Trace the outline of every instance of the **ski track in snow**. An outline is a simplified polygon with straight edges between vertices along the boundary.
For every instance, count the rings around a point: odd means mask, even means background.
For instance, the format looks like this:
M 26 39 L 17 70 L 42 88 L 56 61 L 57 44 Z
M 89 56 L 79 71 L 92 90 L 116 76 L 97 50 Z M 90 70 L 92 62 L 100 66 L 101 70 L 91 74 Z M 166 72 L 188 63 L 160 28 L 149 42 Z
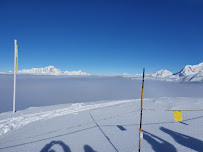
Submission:
M 134 100 L 123 100 L 121 101 L 117 101 L 106 103 L 97 104 L 89 105 L 82 105 L 85 103 L 80 103 L 72 104 L 70 107 L 66 108 L 59 109 L 43 112 L 31 114 L 23 115 L 7 119 L 0 120 L 0 135 L 2 135 L 10 131 L 26 125 L 32 122 L 33 122 L 44 119 L 50 119 L 56 117 L 65 115 L 75 113 L 92 109 L 98 108 L 115 105 L 124 103 L 136 101 Z

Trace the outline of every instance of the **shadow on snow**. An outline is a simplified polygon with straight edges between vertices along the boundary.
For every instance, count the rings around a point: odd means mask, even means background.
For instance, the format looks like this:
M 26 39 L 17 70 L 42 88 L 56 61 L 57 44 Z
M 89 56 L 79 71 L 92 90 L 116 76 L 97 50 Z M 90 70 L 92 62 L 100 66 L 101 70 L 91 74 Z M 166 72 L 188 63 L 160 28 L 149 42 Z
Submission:
M 20 146 L 22 146 L 34 143 L 39 142 L 50 139 L 53 139 L 57 137 L 60 137 L 68 135 L 77 133 L 83 131 L 95 128 L 97 126 L 94 126 L 87 128 L 75 131 L 71 132 L 58 135 L 57 135 L 50 137 L 37 140 L 29 142 L 25 142 L 23 143 L 10 146 L 5 147 L 1 147 L 0 150 L 5 149 L 12 148 Z
M 160 127 L 160 130 L 169 135 L 179 144 L 183 146 L 191 149 L 197 151 L 202 151 L 203 147 L 203 141 L 200 140 L 192 137 L 190 136 L 185 135 L 168 129 L 163 127 Z M 153 150 L 157 152 L 163 152 L 161 151 L 168 152 L 175 152 L 177 151 L 175 147 L 170 143 L 163 139 L 153 134 L 143 130 L 144 135 L 144 139 L 151 145 Z
M 53 148 L 54 145 L 59 145 L 63 150 L 63 152 L 71 152 L 71 151 L 68 145 L 67 146 L 64 142 L 60 141 L 52 141 L 46 145 L 45 144 L 45 148 L 44 146 L 40 152 L 56 152 Z M 97 152 L 93 150 L 91 146 L 87 145 L 84 145 L 84 152 Z
M 202 151 L 203 149 L 203 141 L 200 140 L 192 137 L 190 136 L 189 136 L 176 132 L 163 127 L 161 127 L 160 130 L 166 133 L 172 137 L 175 141 L 183 146 L 184 146 L 197 151 Z
M 51 149 L 54 145 L 60 145 L 62 148 L 64 152 L 71 152 L 70 148 L 63 142 L 61 141 L 51 141 L 49 144 L 45 145 L 45 147 L 39 152 L 57 152 L 55 150 Z
M 151 145 L 153 150 L 157 152 L 177 152 L 176 148 L 171 144 L 165 140 L 155 135 L 143 130 L 144 135 L 144 139 Z M 161 142 L 156 141 L 158 140 Z
M 110 139 L 104 132 L 95 120 L 91 114 L 90 112 L 89 114 L 97 126 L 101 132 L 112 146 L 115 150 L 117 152 L 119 151 L 117 149 L 111 141 Z
M 84 145 L 84 152 L 96 152 L 96 151 L 92 149 L 89 145 Z

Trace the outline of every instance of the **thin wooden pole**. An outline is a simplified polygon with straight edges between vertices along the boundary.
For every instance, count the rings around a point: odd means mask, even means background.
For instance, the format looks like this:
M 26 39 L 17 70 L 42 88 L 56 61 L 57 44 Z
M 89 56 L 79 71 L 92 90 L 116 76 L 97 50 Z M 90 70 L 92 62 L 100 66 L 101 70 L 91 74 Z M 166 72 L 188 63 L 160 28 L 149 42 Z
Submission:
M 142 125 L 142 117 L 143 103 L 143 98 L 144 84 L 144 78 L 145 68 L 143 68 L 143 76 L 142 87 L 141 100 L 141 107 L 140 120 L 140 125 L 139 138 L 139 152 L 140 152 L 141 146 L 141 135 L 142 127 L 141 129 Z

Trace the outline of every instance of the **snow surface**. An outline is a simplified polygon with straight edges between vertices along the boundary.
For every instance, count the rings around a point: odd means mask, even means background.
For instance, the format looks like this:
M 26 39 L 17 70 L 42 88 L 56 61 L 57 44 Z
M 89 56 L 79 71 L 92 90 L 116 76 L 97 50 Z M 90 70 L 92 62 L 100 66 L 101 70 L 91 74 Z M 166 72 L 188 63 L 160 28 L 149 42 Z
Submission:
M 19 73 L 22 74 L 29 74 L 44 75 L 88 75 L 87 73 L 80 71 L 82 70 L 76 71 L 62 71 L 58 69 L 57 69 L 53 66 L 46 66 L 48 67 L 41 68 L 37 68 L 27 69 L 19 70 Z
M 18 151 L 22 152 L 33 151 L 46 152 L 50 151 L 81 152 L 92 152 L 96 151 L 101 152 L 129 152 L 138 150 L 138 146 L 140 107 L 140 99 L 135 100 L 129 100 L 105 102 L 104 101 L 100 102 L 73 104 L 69 104 L 53 106 L 34 108 L 19 111 L 14 115 L 10 112 L 0 114 L 1 133 L 3 133 L 0 137 L 0 152 L 14 152 Z M 164 111 L 167 110 L 192 110 L 203 109 L 203 98 L 187 98 L 181 97 L 171 98 L 163 97 L 161 98 L 156 98 L 144 99 L 143 123 L 142 128 L 143 134 L 144 136 L 141 142 L 141 151 L 147 152 L 151 151 L 178 152 L 202 151 L 203 147 L 203 128 L 201 127 L 203 122 L 203 111 L 183 111 L 183 123 L 174 122 L 173 111 Z
M 103 104 L 89 105 L 83 106 L 83 103 L 79 103 L 73 104 L 69 107 L 67 108 L 65 108 L 54 110 L 43 112 L 36 113 L 32 114 L 25 115 L 21 115 L 17 117 L 14 117 L 6 119 L 0 121 L 0 135 L 4 134 L 11 130 L 15 129 L 28 124 L 35 121 L 43 119 L 48 119 L 53 118 L 58 116 L 62 116 L 68 114 L 74 113 L 91 109 L 102 107 L 111 106 L 109 105 L 114 105 L 122 103 L 129 102 L 128 99 L 127 101 L 123 101 L 109 102 Z

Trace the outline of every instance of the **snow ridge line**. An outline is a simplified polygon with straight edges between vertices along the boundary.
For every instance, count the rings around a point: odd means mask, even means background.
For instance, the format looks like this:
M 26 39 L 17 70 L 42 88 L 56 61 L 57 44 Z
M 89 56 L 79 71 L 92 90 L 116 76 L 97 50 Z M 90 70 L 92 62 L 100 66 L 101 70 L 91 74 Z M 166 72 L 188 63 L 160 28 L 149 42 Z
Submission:
M 54 110 L 43 112 L 32 114 L 24 115 L 16 117 L 5 119 L 0 121 L 0 135 L 2 135 L 10 131 L 26 125 L 32 122 L 33 122 L 44 119 L 50 119 L 56 117 L 65 115 L 78 112 L 84 111 L 92 109 L 104 107 L 109 106 L 126 103 L 136 101 L 134 100 L 123 100 L 121 101 L 117 101 L 106 103 L 97 104 L 89 105 L 85 105 L 83 106 L 84 103 L 79 103 L 73 104 L 70 106 L 71 107 Z

